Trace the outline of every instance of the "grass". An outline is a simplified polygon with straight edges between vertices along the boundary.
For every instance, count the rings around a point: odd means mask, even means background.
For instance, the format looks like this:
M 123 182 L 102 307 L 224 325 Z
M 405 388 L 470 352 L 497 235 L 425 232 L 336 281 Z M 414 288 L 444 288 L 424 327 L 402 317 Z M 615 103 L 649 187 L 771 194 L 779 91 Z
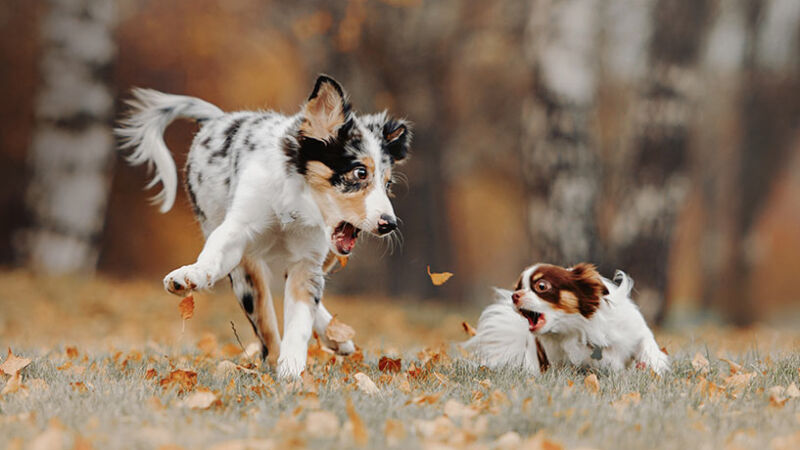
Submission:
M 658 332 L 659 343 L 666 346 L 674 359 L 673 372 L 661 377 L 635 369 L 612 375 L 598 372 L 595 386 L 589 373 L 571 369 L 552 370 L 534 379 L 515 370 L 489 371 L 471 362 L 452 343 L 463 339 L 459 321 L 476 321 L 478 309 L 451 311 L 435 304 L 368 299 L 328 299 L 328 307 L 357 330 L 363 358 L 335 358 L 312 344 L 308 374 L 301 382 L 274 381 L 274 372 L 241 354 L 228 322 L 233 320 L 243 341 L 252 341 L 252 334 L 228 292 L 197 295 L 196 316 L 182 324 L 177 309 L 177 300 L 162 293 L 156 283 L 36 278 L 24 273 L 0 273 L 0 345 L 33 360 L 22 372 L 23 389 L 0 396 L 0 447 L 74 448 L 275 448 L 304 447 L 337 448 L 353 446 L 411 448 L 421 447 L 540 448 L 796 448 L 800 440 L 800 399 L 781 389 L 800 382 L 800 341 L 797 329 L 778 330 L 765 326 L 744 330 L 696 328 Z M 400 372 L 381 372 L 378 361 L 384 354 L 402 359 Z M 186 403 L 206 389 L 215 401 L 206 409 L 193 409 Z M 178 369 L 196 373 L 196 382 L 180 386 L 169 375 Z M 378 393 L 370 395 L 360 388 L 357 373 L 362 371 L 377 385 Z M 741 365 L 735 378 L 725 358 Z M 230 368 L 229 360 L 243 368 Z M 9 376 L 0 376 L 1 387 Z

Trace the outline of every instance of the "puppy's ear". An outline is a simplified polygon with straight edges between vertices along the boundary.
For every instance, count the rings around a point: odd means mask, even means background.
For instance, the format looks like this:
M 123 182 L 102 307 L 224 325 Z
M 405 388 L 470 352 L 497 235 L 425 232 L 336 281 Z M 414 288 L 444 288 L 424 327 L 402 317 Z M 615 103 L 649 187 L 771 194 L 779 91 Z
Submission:
M 308 100 L 303 108 L 303 115 L 304 121 L 300 128 L 302 136 L 324 141 L 333 140 L 337 135 L 337 130 L 346 122 L 351 108 L 346 94 L 340 84 L 330 76 L 320 75 L 317 79 Z
M 571 280 L 576 290 L 576 294 L 578 298 L 578 309 L 583 316 L 588 318 L 596 311 L 600 304 L 602 297 L 609 293 L 594 265 L 587 263 L 579 263 L 571 268 L 570 273 Z
M 391 157 L 394 162 L 402 161 L 407 156 L 411 141 L 412 134 L 409 123 L 404 120 L 390 118 L 385 121 L 382 132 L 384 142 L 383 144 L 386 151 Z

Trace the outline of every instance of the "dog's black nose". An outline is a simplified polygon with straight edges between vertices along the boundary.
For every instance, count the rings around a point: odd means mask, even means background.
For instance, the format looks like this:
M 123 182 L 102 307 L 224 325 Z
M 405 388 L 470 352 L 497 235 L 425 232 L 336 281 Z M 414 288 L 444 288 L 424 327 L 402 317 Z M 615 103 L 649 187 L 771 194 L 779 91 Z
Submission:
M 378 221 L 378 234 L 383 235 L 390 233 L 397 228 L 397 222 L 395 217 L 387 214 L 383 214 Z

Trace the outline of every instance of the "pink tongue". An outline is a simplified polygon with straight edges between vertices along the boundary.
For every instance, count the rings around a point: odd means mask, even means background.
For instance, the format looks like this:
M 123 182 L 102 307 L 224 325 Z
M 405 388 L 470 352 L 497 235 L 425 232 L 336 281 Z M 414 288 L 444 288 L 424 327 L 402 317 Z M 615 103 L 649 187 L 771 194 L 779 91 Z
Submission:
M 336 245 L 339 252 L 346 254 L 351 252 L 355 245 L 356 239 L 352 236 L 355 230 L 353 226 L 347 223 L 341 230 L 336 233 Z

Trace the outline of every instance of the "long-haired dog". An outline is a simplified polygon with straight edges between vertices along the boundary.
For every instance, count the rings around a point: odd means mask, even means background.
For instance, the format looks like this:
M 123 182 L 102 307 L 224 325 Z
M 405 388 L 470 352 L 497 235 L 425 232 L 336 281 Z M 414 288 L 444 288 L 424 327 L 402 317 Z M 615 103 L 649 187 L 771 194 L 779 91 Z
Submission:
M 200 99 L 140 89 L 133 90 L 132 112 L 117 131 L 125 147 L 133 150 L 128 159 L 132 165 L 147 163 L 156 169 L 149 188 L 161 181 L 163 189 L 156 198 L 162 212 L 168 211 L 174 203 L 178 181 L 175 164 L 162 138 L 166 127 L 177 118 L 195 119 L 200 126 L 189 151 L 185 169 L 186 189 L 206 240 L 196 262 L 171 271 L 162 281 L 169 292 L 182 296 L 191 290 L 209 288 L 222 277 L 229 276 L 235 294 L 262 344 L 262 357 L 277 358 L 278 375 L 297 378 L 305 368 L 308 342 L 313 330 L 332 348 L 343 354 L 354 352 L 353 342 L 340 344 L 326 339 L 325 330 L 332 317 L 321 303 L 327 270 L 335 264 L 335 256 L 345 256 L 351 253 L 361 230 L 383 237 L 394 231 L 398 224 L 389 196 L 393 166 L 406 158 L 412 134 L 406 121 L 389 118 L 385 112 L 361 116 L 354 113 L 343 89 L 332 77 L 319 76 L 308 99 L 297 114 L 289 116 L 270 111 L 245 111 L 228 113 Z M 281 341 L 268 285 L 274 274 L 285 276 L 284 336 Z
M 658 374 L 669 369 L 668 356 L 660 350 L 642 315 L 631 299 L 633 281 L 623 272 L 617 271 L 615 279 L 619 284 L 600 276 L 593 265 L 582 263 L 569 268 L 537 263 L 523 271 L 513 291 L 496 289 L 496 302 L 485 309 L 480 317 L 475 336 L 465 343 L 465 347 L 475 353 L 483 364 L 493 368 L 504 366 L 521 366 L 530 374 L 538 374 L 552 365 L 570 365 L 612 371 L 619 371 L 633 364 L 650 368 Z

